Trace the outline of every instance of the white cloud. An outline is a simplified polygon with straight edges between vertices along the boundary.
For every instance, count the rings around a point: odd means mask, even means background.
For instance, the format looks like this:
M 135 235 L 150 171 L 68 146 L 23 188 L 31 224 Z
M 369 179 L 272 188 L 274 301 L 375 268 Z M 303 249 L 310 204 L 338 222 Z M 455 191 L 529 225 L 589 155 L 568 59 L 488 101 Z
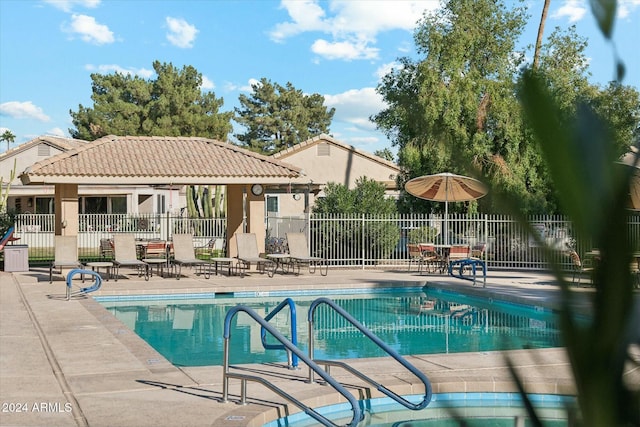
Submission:
M 35 119 L 43 122 L 47 122 L 51 120 L 42 110 L 41 108 L 36 106 L 30 101 L 23 102 L 11 101 L 0 104 L 0 115 L 4 115 L 19 119 Z
M 620 18 L 625 18 L 629 16 L 635 9 L 640 8 L 640 0 L 627 0 L 625 1 L 618 2 L 617 15 Z
M 374 59 L 378 57 L 379 49 L 370 47 L 367 47 L 366 43 L 353 43 L 348 41 L 336 42 L 330 42 L 320 39 L 315 41 L 311 47 L 312 52 L 325 58 L 330 60 L 335 59 L 353 60 L 358 59 Z
M 325 105 L 330 108 L 335 108 L 334 121 L 338 121 L 348 123 L 361 130 L 365 130 L 370 131 L 375 129 L 375 124 L 370 121 L 369 117 L 376 114 L 387 107 L 380 95 L 376 93 L 375 88 L 369 87 L 370 88 L 354 89 L 335 95 L 324 95 L 325 99 Z
M 90 8 L 96 8 L 100 4 L 101 0 L 44 0 L 44 2 L 49 4 L 56 8 L 61 10 L 65 12 L 70 12 L 76 5 L 81 7 Z
M 85 15 L 73 14 L 71 17 L 71 21 L 70 25 L 63 25 L 63 31 L 72 34 L 78 34 L 82 40 L 86 42 L 100 45 L 109 43 L 113 43 L 115 39 L 112 31 L 109 30 L 108 26 L 97 23 L 94 17 Z
M 155 71 L 143 68 L 138 69 L 132 68 L 125 68 L 116 64 L 104 64 L 100 65 L 86 64 L 85 69 L 92 72 L 96 72 L 100 74 L 108 74 L 116 72 L 126 75 L 135 75 L 147 79 L 151 77 L 155 74 Z
M 566 0 L 564 4 L 552 14 L 552 18 L 560 19 L 566 16 L 571 24 L 572 23 L 579 21 L 584 17 L 587 12 L 587 8 L 584 2 L 580 0 Z
M 314 52 L 329 59 L 369 59 L 377 57 L 378 50 L 372 47 L 376 42 L 377 34 L 385 31 L 398 30 L 413 31 L 425 11 L 432 11 L 440 7 L 440 2 L 436 0 L 424 1 L 413 1 L 405 0 L 399 1 L 383 0 L 371 2 L 346 0 L 333 0 L 328 3 L 311 0 L 300 1 L 296 0 L 282 0 L 281 7 L 287 10 L 291 21 L 277 24 L 270 33 L 271 39 L 279 43 L 288 37 L 307 32 L 319 32 L 332 35 L 332 41 L 318 40 L 311 46 Z M 328 4 L 327 12 L 321 7 Z
M 401 66 L 400 62 L 394 61 L 389 63 L 383 64 L 377 68 L 375 72 L 375 76 L 380 80 L 385 76 L 395 69 L 399 69 Z
M 201 89 L 206 90 L 211 90 L 215 88 L 215 84 L 210 79 L 203 75 L 202 78 L 202 82 Z
M 281 8 L 286 9 L 293 22 L 287 22 L 276 24 L 275 28 L 269 33 L 273 41 L 281 41 L 286 38 L 301 33 L 311 31 L 319 31 L 323 29 L 324 24 L 323 19 L 326 16 L 324 10 L 313 0 L 304 0 L 300 1 L 294 0 L 283 0 L 281 3 Z
M 167 17 L 166 21 L 169 31 L 167 35 L 167 40 L 173 45 L 180 48 L 189 48 L 193 47 L 193 43 L 198 32 L 195 26 L 190 24 L 183 19 L 177 18 Z
M 253 78 L 252 78 L 248 80 L 248 84 L 239 88 L 240 91 L 245 92 L 251 92 L 253 91 L 253 87 L 254 85 L 258 85 L 260 84 L 260 80 Z

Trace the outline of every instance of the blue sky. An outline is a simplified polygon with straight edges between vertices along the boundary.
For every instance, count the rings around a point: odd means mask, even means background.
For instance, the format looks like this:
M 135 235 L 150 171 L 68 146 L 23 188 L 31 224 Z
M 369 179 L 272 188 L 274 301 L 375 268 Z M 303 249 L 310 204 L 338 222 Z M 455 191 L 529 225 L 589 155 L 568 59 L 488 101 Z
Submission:
M 152 61 L 171 62 L 175 66 L 193 65 L 204 77 L 203 90 L 209 90 L 225 100 L 221 111 L 234 111 L 241 93 L 250 93 L 250 83 L 264 77 L 282 85 L 288 82 L 306 93 L 318 93 L 325 96 L 325 104 L 336 109 L 331 132 L 338 140 L 370 152 L 388 147 L 395 151 L 390 142 L 367 118 L 385 108 L 375 89 L 381 77 L 402 56 L 414 57 L 413 29 L 424 11 L 438 9 L 438 0 L 407 1 L 359 0 L 312 1 L 231 0 L 146 0 L 0 0 L 0 133 L 10 129 L 17 137 L 13 146 L 43 134 L 67 136 L 72 125 L 69 110 L 77 111 L 79 104 L 92 108 L 90 74 L 96 72 L 104 74 L 117 71 L 154 79 Z M 614 50 L 598 31 L 587 0 L 552 0 L 545 31 L 547 37 L 555 27 L 577 26 L 578 33 L 589 40 L 588 56 L 593 83 L 605 84 L 614 77 Z M 614 37 L 615 49 L 627 66 L 625 84 L 640 88 L 640 0 L 619 0 Z M 531 0 L 528 4 L 530 17 L 528 26 L 521 41 L 523 46 L 534 43 L 544 0 Z M 0 152 L 6 150 L 6 143 L 1 143 Z

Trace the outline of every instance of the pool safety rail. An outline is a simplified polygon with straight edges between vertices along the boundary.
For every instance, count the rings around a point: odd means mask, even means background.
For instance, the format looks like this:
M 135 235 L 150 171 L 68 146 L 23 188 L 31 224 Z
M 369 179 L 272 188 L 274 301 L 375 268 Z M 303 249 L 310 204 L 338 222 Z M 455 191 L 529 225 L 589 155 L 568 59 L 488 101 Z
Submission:
M 72 296 L 82 295 L 99 290 L 102 285 L 102 279 L 99 273 L 91 270 L 77 269 L 72 269 L 68 274 L 66 278 L 66 300 L 69 301 Z M 91 276 L 94 280 L 91 286 L 86 287 L 82 287 L 75 291 L 73 291 L 73 277 L 79 275 L 80 275 L 84 284 L 85 276 Z
M 241 404 L 246 404 L 246 390 L 248 381 L 258 382 L 292 403 L 301 409 L 308 415 L 325 426 L 335 426 L 335 423 L 283 390 L 261 377 L 250 375 L 230 372 L 229 359 L 229 346 L 231 322 L 235 315 L 241 311 L 246 313 L 258 323 L 285 347 L 299 358 L 327 382 L 332 387 L 346 398 L 351 406 L 353 414 L 352 419 L 348 426 L 357 426 L 363 416 L 357 399 L 338 382 L 334 379 L 319 366 L 305 355 L 301 350 L 285 337 L 250 307 L 239 305 L 229 310 L 225 318 L 224 331 L 223 392 L 223 402 L 228 402 L 229 379 L 233 378 L 241 380 Z
M 431 400 L 432 396 L 432 388 L 429 379 L 420 371 L 403 357 L 384 342 L 345 310 L 330 299 L 325 297 L 321 297 L 313 301 L 310 306 L 308 311 L 309 343 L 308 351 L 310 359 L 314 360 L 317 364 L 324 365 L 327 373 L 330 373 L 330 367 L 334 366 L 342 368 L 366 382 L 372 385 L 383 394 L 409 409 L 414 410 L 419 410 L 427 407 Z M 315 360 L 313 340 L 314 332 L 314 316 L 316 308 L 322 304 L 327 305 L 351 324 L 386 353 L 407 369 L 423 383 L 425 390 L 422 401 L 416 404 L 409 401 L 390 390 L 386 387 L 348 365 L 342 362 L 325 360 Z M 309 373 L 309 382 L 314 383 L 314 373 L 310 368 Z
M 268 322 L 284 308 L 288 306 L 290 310 L 291 341 L 296 347 L 298 345 L 297 338 L 297 329 L 296 331 L 297 321 L 295 302 L 290 298 L 286 298 L 273 310 L 263 319 Z M 288 363 L 289 369 L 296 369 L 298 366 L 298 357 L 281 344 L 273 344 L 267 343 L 267 332 L 265 328 L 261 326 L 261 340 L 262 344 L 265 349 L 286 350 L 288 357 Z
M 450 261 L 448 268 L 448 272 L 450 276 L 466 280 L 472 281 L 475 287 L 477 279 L 476 273 L 476 269 L 479 268 L 482 270 L 483 282 L 483 287 L 486 287 L 486 277 L 487 273 L 486 262 L 482 260 L 473 258 L 467 258 L 458 260 Z M 465 270 L 470 268 L 472 272 L 471 276 L 465 275 Z M 456 268 L 459 272 L 455 273 Z
M 407 408 L 413 410 L 419 410 L 428 406 L 432 397 L 431 383 L 425 375 L 353 317 L 329 298 L 321 297 L 311 303 L 308 316 L 309 338 L 308 355 L 304 354 L 297 346 L 296 326 L 295 305 L 291 298 L 285 299 L 277 308 L 264 318 L 247 306 L 239 305 L 230 309 L 225 318 L 224 328 L 223 385 L 223 403 L 228 401 L 229 380 L 232 378 L 241 380 L 240 403 L 246 404 L 247 382 L 252 381 L 260 383 L 295 405 L 324 426 L 335 426 L 335 423 L 264 378 L 230 371 L 229 356 L 232 320 L 240 312 L 244 312 L 261 325 L 262 342 L 266 349 L 284 349 L 289 353 L 289 369 L 297 367 L 297 358 L 303 361 L 309 368 L 309 383 L 314 383 L 316 374 L 335 390 L 344 396 L 351 406 L 353 416 L 348 426 L 356 426 L 364 417 L 359 401 L 341 384 L 330 375 L 330 366 L 340 367 L 369 384 L 388 397 Z M 315 309 L 322 304 L 327 305 L 355 327 L 360 332 L 424 383 L 425 391 L 421 402 L 414 404 L 366 375 L 342 362 L 325 360 L 314 360 L 314 349 L 313 342 Z M 291 342 L 268 322 L 272 317 L 286 306 L 291 308 L 291 317 L 292 339 Z M 267 347 L 266 342 L 266 331 L 282 344 L 278 345 L 271 344 Z M 325 365 L 323 370 L 320 365 Z

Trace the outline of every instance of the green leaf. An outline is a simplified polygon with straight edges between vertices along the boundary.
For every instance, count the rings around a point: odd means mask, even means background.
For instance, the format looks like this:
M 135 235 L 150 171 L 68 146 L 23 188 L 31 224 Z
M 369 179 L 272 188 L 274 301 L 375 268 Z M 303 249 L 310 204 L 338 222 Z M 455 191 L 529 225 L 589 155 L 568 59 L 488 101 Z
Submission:
M 611 39 L 616 11 L 617 0 L 590 0 L 591 8 L 600 29 L 603 34 L 607 39 Z

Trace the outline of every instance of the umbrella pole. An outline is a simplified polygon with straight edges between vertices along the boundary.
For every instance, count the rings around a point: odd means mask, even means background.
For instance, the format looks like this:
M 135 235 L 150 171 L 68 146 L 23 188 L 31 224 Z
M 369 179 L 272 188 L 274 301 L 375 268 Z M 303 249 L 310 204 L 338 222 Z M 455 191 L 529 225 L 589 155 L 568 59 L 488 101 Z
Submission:
M 447 245 L 449 244 L 448 225 L 448 201 L 445 201 L 445 207 L 444 226 L 444 244 Z
M 447 245 L 449 244 L 448 221 L 448 194 L 449 184 L 449 180 L 448 176 L 445 180 L 445 235 L 444 244 Z

